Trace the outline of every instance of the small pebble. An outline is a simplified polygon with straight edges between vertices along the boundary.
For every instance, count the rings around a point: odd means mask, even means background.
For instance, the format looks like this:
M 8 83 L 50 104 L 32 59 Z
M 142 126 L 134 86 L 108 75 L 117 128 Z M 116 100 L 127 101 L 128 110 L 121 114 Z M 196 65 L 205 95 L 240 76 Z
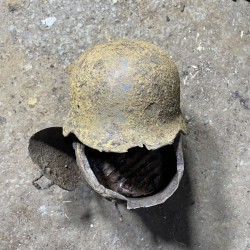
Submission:
M 36 97 L 29 97 L 28 100 L 28 105 L 33 106 L 35 106 L 37 104 L 38 100 Z
M 55 17 L 49 17 L 43 20 L 41 20 L 42 24 L 43 24 L 48 27 L 50 27 L 55 23 L 56 19 Z

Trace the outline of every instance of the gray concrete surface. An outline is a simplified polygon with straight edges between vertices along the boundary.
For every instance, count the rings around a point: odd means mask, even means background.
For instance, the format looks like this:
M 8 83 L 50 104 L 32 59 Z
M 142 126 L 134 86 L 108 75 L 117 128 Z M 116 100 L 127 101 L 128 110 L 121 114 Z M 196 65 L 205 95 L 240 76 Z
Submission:
M 249 150 L 250 136 L 249 129 L 250 119 L 249 83 L 250 61 L 250 2 L 242 0 L 200 1 L 194 0 L 172 1 L 148 0 L 143 1 L 121 0 L 75 0 L 0 0 L 0 152 L 1 158 L 0 191 L 0 249 L 159 249 L 250 250 L 250 154 Z M 67 192 L 55 187 L 45 191 L 38 191 L 31 184 L 31 180 L 38 176 L 39 172 L 29 158 L 27 147 L 29 137 L 38 130 L 52 126 L 62 126 L 69 107 L 69 85 L 68 66 L 91 44 L 118 38 L 138 38 L 151 41 L 166 49 L 176 62 L 181 76 L 181 93 L 182 109 L 189 123 L 190 133 L 185 139 L 186 172 L 180 187 L 176 193 L 163 205 L 151 208 L 128 211 L 121 206 L 125 222 L 119 223 L 113 204 L 103 199 L 92 191 L 85 183 L 73 192 Z

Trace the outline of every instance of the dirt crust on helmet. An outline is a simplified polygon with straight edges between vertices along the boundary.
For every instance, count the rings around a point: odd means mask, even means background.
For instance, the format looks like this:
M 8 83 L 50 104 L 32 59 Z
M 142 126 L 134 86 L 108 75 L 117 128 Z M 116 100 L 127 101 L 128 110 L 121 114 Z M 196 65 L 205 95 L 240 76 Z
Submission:
M 80 56 L 80 57 L 72 67 L 70 87 L 71 91 L 71 105 L 69 113 L 63 129 L 64 136 L 70 133 L 74 133 L 81 142 L 86 145 L 100 151 L 113 152 L 126 152 L 129 148 L 144 145 L 149 149 L 155 149 L 172 143 L 179 132 L 187 133 L 187 127 L 180 110 L 180 81 L 178 71 L 172 59 L 168 56 L 164 50 L 153 44 L 148 42 L 135 40 L 119 40 L 93 46 Z

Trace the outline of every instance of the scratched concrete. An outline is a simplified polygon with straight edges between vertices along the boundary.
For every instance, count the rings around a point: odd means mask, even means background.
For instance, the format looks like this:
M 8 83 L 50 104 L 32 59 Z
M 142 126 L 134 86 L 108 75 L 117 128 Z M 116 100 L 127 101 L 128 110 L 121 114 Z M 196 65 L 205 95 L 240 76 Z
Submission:
M 250 138 L 249 128 L 250 124 L 249 80 L 250 64 L 250 2 L 243 0 L 200 1 L 196 0 L 171 1 L 149 0 L 142 1 L 122 0 L 87 0 L 83 1 L 55 0 L 0 0 L 0 153 L 1 157 L 0 170 L 0 200 L 1 204 L 0 249 L 172 249 L 193 249 L 250 250 L 250 154 L 249 150 Z M 69 107 L 69 87 L 68 66 L 91 44 L 117 38 L 138 38 L 151 41 L 167 50 L 176 62 L 181 76 L 181 93 L 182 109 L 189 124 L 190 132 L 184 143 L 186 166 L 185 175 L 178 191 L 163 205 L 151 208 L 128 211 L 121 205 L 121 211 L 126 221 L 120 224 L 113 204 L 103 199 L 88 187 L 84 182 L 73 192 L 64 191 L 54 186 L 45 191 L 38 191 L 30 183 L 40 173 L 29 158 L 27 147 L 29 137 L 38 130 L 52 126 L 62 126 Z

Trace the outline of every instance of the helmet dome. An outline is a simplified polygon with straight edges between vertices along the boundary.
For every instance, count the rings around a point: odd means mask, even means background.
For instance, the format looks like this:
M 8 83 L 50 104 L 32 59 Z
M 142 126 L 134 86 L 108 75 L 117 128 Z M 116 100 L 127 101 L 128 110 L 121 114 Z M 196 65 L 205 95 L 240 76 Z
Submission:
M 145 145 L 147 149 L 156 149 L 173 142 L 177 134 L 181 131 L 187 133 L 187 127 L 180 110 L 180 81 L 177 68 L 172 59 L 160 48 L 152 43 L 136 40 L 119 40 L 93 46 L 80 56 L 74 65 L 71 72 L 70 89 L 71 91 L 70 110 L 63 128 L 63 132 L 65 136 L 73 132 L 83 144 L 100 151 L 113 152 L 125 152 L 130 148 Z

